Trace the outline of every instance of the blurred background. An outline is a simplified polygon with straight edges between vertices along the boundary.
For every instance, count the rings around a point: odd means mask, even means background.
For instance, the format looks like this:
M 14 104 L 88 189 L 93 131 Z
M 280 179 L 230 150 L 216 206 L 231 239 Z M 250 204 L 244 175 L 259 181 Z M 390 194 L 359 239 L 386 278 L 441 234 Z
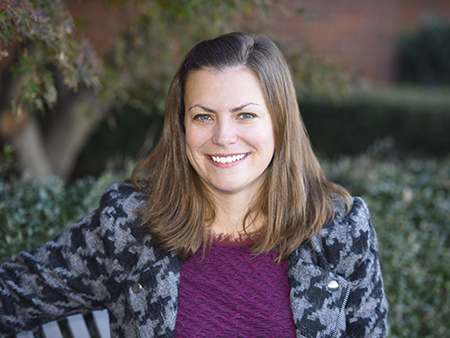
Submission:
M 450 236 L 450 2 L 446 0 L 237 0 L 228 1 L 210 0 L 50 0 L 34 1 L 5 0 L 0 6 L 0 261 L 11 260 L 20 250 L 29 250 L 53 237 L 96 207 L 103 191 L 111 184 L 127 177 L 136 161 L 145 157 L 157 141 L 164 117 L 165 96 L 172 77 L 183 54 L 194 44 L 205 38 L 232 31 L 267 35 L 280 47 L 293 71 L 300 109 L 314 148 L 329 179 L 343 185 L 352 195 L 364 197 L 369 206 L 378 235 L 381 262 L 390 309 L 391 337 L 450 337 Z

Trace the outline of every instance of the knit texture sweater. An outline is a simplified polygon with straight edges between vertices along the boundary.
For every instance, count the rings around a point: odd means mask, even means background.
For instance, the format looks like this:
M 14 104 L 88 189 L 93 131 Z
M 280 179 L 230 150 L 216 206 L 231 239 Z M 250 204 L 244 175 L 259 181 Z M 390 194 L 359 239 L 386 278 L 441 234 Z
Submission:
M 231 242 L 226 237 L 216 239 L 206 250 L 205 258 L 202 258 L 203 248 L 199 249 L 191 258 L 181 264 L 181 273 L 178 310 L 175 332 L 175 337 L 274 337 L 278 336 L 289 337 L 295 337 L 295 330 L 289 298 L 288 269 L 288 261 L 282 261 L 279 265 L 273 261 L 278 255 L 273 252 L 255 257 L 249 250 L 250 242 L 241 240 Z

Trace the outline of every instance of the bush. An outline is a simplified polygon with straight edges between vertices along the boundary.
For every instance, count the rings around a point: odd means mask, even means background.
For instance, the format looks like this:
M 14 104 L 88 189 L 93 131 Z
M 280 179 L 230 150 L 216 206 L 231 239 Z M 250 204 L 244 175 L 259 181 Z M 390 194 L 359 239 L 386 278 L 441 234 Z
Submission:
M 319 153 L 325 154 L 329 157 L 337 158 L 342 155 L 356 155 L 366 152 L 373 144 L 382 140 L 388 140 L 394 150 L 401 156 L 446 156 L 450 150 L 448 131 L 450 127 L 450 97 L 448 89 L 434 90 L 429 90 L 417 88 L 402 88 L 397 89 L 357 92 L 340 99 L 335 99 L 312 93 L 300 92 L 299 99 L 300 110 L 314 147 Z
M 0 262 L 11 260 L 21 251 L 28 251 L 53 238 L 65 229 L 86 215 L 98 206 L 101 195 L 112 183 L 122 181 L 131 170 L 116 171 L 107 170 L 99 178 L 89 177 L 79 179 L 70 185 L 66 185 L 59 178 L 53 177 L 43 180 L 35 179 L 25 174 L 19 178 L 12 178 L 7 181 L 0 180 L 0 236 L 2 240 L 0 246 Z
M 450 23 L 436 22 L 432 22 L 424 25 L 418 32 L 402 36 L 399 40 L 398 47 L 398 59 L 399 81 L 412 83 L 432 85 L 450 85 Z
M 380 250 L 380 258 L 388 301 L 390 305 L 389 316 L 391 327 L 390 337 L 450 337 L 450 324 L 448 320 L 450 313 L 450 169 L 450 158 L 438 160 L 377 161 L 366 156 L 355 159 L 348 158 L 337 161 L 323 161 L 325 171 L 330 179 L 338 182 L 346 187 L 352 195 L 362 196 L 368 204 L 377 231 Z
M 324 170 L 328 178 L 346 187 L 353 196 L 363 196 L 369 207 L 378 236 L 381 263 L 388 300 L 390 304 L 389 318 L 391 326 L 390 337 L 426 338 L 450 336 L 450 324 L 447 319 L 450 315 L 450 191 L 450 158 L 400 161 L 391 159 L 381 159 L 383 154 L 379 152 L 372 156 L 363 155 L 355 158 L 342 158 L 338 160 L 321 160 Z M 44 181 L 33 180 L 26 176 L 19 180 L 0 183 L 0 237 L 5 239 L 0 248 L 0 260 L 8 260 L 21 250 L 28 250 L 51 238 L 90 211 L 98 204 L 101 194 L 111 183 L 122 180 L 126 175 L 108 171 L 98 179 L 90 178 L 80 179 L 68 187 L 55 179 Z

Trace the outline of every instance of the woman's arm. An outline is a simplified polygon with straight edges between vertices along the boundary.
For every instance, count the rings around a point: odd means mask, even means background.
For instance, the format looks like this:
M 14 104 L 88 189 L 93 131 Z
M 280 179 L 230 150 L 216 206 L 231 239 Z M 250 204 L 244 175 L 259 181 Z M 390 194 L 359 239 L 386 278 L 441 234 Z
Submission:
M 103 196 L 99 208 L 54 239 L 29 253 L 20 253 L 14 263 L 5 263 L 0 268 L 0 335 L 9 334 L 32 329 L 46 322 L 63 318 L 70 314 L 87 312 L 96 309 L 104 308 L 105 304 L 118 287 L 127 274 L 127 270 L 137 259 L 137 253 L 134 258 L 128 249 L 133 239 L 129 225 L 135 221 L 135 217 L 129 211 L 140 203 L 134 189 L 129 185 L 122 184 L 111 187 Z M 126 250 L 127 256 L 123 257 Z

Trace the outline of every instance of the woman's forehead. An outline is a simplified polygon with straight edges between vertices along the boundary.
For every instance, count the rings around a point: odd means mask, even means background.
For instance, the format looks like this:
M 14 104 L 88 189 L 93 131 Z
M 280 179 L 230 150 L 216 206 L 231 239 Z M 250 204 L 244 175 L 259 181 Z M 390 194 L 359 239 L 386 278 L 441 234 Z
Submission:
M 216 105 L 231 110 L 235 110 L 239 107 L 253 103 L 265 108 L 265 100 L 259 80 L 253 73 L 246 68 L 238 67 L 240 68 L 230 68 L 226 70 L 218 71 L 203 70 L 197 71 L 191 75 L 187 82 L 185 89 L 184 97 L 186 109 L 190 109 L 194 105 L 209 107 L 214 110 Z

